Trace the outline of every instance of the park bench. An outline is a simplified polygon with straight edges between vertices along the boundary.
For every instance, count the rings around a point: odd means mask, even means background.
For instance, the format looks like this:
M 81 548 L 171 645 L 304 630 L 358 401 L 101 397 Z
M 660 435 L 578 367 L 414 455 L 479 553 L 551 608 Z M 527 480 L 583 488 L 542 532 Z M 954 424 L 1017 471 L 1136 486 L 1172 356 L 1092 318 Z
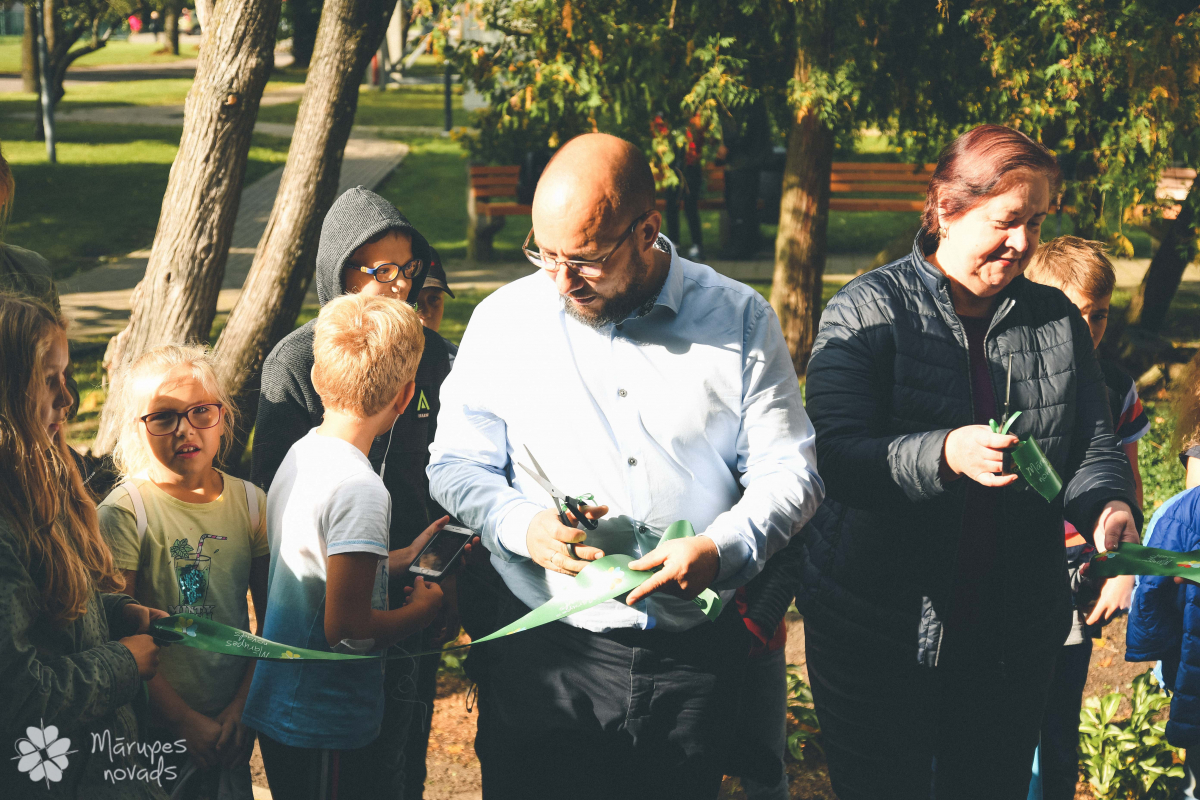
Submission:
M 920 212 L 924 206 L 924 197 L 935 165 L 887 163 L 834 162 L 831 177 L 831 211 L 891 211 Z M 532 207 L 517 200 L 520 166 L 470 166 L 469 171 L 468 204 L 468 259 L 485 261 L 493 257 L 493 237 L 504 226 L 506 216 L 529 216 Z M 700 209 L 724 211 L 724 167 L 710 166 L 706 171 L 705 185 L 698 203 Z M 720 239 L 724 240 L 727 223 L 722 212 Z M 665 207 L 665 200 L 659 199 L 659 208 Z
M 935 165 L 870 162 L 836 162 L 832 165 L 830 211 L 871 211 L 920 212 L 924 209 L 925 196 Z M 532 207 L 517 200 L 520 166 L 470 166 L 469 171 L 468 204 L 468 257 L 473 260 L 491 260 L 493 253 L 492 240 L 508 216 L 528 216 Z M 1167 168 L 1156 190 L 1157 198 L 1177 201 L 1164 215 L 1167 219 L 1174 219 L 1197 174 L 1195 170 L 1183 168 Z M 720 241 L 725 242 L 727 229 L 724 195 L 724 167 L 710 166 L 706 169 L 705 184 L 698 205 L 700 210 L 721 210 Z M 665 200 L 659 199 L 659 208 L 665 207 Z

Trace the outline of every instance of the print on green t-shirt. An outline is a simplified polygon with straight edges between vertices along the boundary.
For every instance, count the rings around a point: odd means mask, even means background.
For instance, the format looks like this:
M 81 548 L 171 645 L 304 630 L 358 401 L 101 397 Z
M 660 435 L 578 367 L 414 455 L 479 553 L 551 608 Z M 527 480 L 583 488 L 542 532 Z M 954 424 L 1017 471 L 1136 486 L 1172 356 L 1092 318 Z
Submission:
M 208 590 L 213 556 L 220 551 L 214 550 L 211 556 L 202 553 L 206 539 L 227 540 L 229 537 L 205 533 L 200 535 L 198 547 L 193 550 L 187 538 L 175 540 L 170 549 L 170 553 L 173 559 L 175 574 L 179 584 L 179 605 L 167 607 L 170 614 L 193 614 L 212 619 L 213 606 L 205 605 Z

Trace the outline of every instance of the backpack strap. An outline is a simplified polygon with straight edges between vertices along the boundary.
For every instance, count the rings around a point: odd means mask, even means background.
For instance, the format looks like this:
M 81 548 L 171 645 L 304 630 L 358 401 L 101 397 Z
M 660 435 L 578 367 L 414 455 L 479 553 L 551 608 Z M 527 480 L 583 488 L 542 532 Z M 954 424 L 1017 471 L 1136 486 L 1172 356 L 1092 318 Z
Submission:
M 242 480 L 242 482 L 246 495 L 247 504 L 252 532 L 257 531 L 260 524 L 260 517 L 259 502 L 257 496 L 256 487 L 250 481 Z
M 131 501 L 134 507 L 139 548 L 143 542 L 147 528 L 147 517 L 145 505 L 139 489 L 132 481 L 127 481 L 121 484 L 125 490 Z

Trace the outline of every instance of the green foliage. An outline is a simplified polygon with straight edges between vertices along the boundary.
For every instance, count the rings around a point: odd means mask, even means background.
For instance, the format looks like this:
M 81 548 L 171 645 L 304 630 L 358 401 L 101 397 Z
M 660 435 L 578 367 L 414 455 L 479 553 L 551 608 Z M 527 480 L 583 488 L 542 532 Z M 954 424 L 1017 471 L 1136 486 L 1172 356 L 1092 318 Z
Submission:
M 187 538 L 182 538 L 174 541 L 169 549 L 170 555 L 174 558 L 187 558 L 191 556 L 194 550 Z
M 981 0 L 970 5 L 960 19 L 965 30 L 980 40 L 995 81 L 970 98 L 967 123 L 990 121 L 1012 125 L 1046 144 L 1060 157 L 1065 172 L 1065 204 L 1075 209 L 1076 228 L 1091 238 L 1107 233 L 1115 249 L 1126 250 L 1125 224 L 1151 221 L 1161 210 L 1153 192 L 1163 168 L 1177 160 L 1196 165 L 1200 151 L 1200 12 L 1194 3 L 1177 0 L 1043 0 L 1033 3 Z
M 640 144 L 658 167 L 668 166 L 685 138 L 689 119 L 699 112 L 707 127 L 715 129 L 719 118 L 764 98 L 782 107 L 795 61 L 795 15 L 792 3 L 721 0 L 658 2 L 618 0 L 601 4 L 553 0 L 483 0 L 479 15 L 503 37 L 497 44 L 466 42 L 452 57 L 466 79 L 490 99 L 490 107 L 480 114 L 480 136 L 467 142 L 475 160 L 514 163 L 529 149 L 554 148 L 570 137 L 591 130 L 605 130 Z
M 804 680 L 799 666 L 790 664 L 787 667 L 788 710 L 799 724 L 799 728 L 787 737 L 787 750 L 796 761 L 804 760 L 804 750 L 808 745 L 821 749 L 818 740 L 820 729 L 813 703 L 811 688 Z
M 1101 698 L 1089 698 L 1080 714 L 1080 748 L 1084 772 L 1097 800 L 1137 799 L 1162 800 L 1175 796 L 1181 787 L 1185 771 L 1180 763 L 1180 751 L 1167 743 L 1164 735 L 1165 723 L 1160 712 L 1170 704 L 1170 699 L 1157 684 L 1150 672 L 1138 676 L 1132 683 L 1131 716 L 1125 724 L 1113 722 L 1123 698 L 1122 693 L 1111 693 Z
M 1144 498 L 1143 506 L 1145 519 L 1148 524 L 1152 514 L 1168 499 L 1185 489 L 1185 471 L 1178 458 L 1178 452 L 1172 444 L 1175 422 L 1175 413 L 1165 401 L 1144 401 L 1145 409 L 1151 423 L 1150 432 L 1139 441 L 1139 469 L 1143 483 Z

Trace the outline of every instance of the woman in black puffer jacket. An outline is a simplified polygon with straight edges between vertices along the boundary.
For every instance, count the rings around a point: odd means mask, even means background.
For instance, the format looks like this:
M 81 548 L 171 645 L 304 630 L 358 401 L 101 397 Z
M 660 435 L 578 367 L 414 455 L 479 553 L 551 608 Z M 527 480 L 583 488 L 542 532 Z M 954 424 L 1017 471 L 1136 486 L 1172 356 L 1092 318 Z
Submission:
M 807 375 L 807 408 L 816 429 L 819 466 L 828 497 L 803 534 L 804 568 L 798 605 L 805 617 L 807 660 L 833 786 L 841 799 L 880 798 L 949 798 L 1025 798 L 1042 711 L 1056 656 L 1068 630 L 1070 601 L 1064 558 L 1063 517 L 1112 547 L 1119 541 L 1136 541 L 1140 521 L 1130 467 L 1113 433 L 1105 387 L 1086 323 L 1063 293 L 1022 278 L 1060 179 L 1055 159 L 1040 145 L 1008 127 L 984 126 L 962 135 L 942 154 L 931 182 L 921 231 L 910 256 L 869 273 L 842 288 L 825 309 Z M 1064 483 L 1051 503 L 1004 467 L 1004 455 L 1021 438 L 1035 437 Z M 1001 418 L 1011 363 L 1011 412 L 1022 411 L 1008 435 L 993 434 L 986 423 Z

